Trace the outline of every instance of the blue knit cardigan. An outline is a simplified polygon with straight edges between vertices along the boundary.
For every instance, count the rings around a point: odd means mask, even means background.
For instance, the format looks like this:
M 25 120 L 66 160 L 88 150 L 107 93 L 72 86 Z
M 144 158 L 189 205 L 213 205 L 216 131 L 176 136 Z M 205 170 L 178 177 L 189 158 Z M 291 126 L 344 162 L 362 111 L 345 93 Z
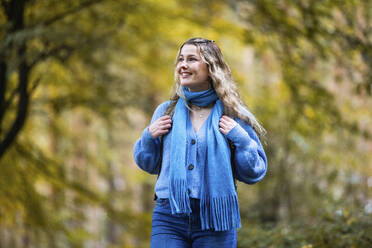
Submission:
M 233 128 L 226 136 L 226 138 L 233 142 L 236 147 L 234 157 L 235 161 L 234 162 L 237 180 L 244 182 L 248 184 L 253 184 L 259 181 L 265 176 L 267 169 L 267 161 L 266 156 L 259 139 L 254 130 L 248 123 L 238 118 L 234 118 L 238 125 Z M 141 169 L 151 174 L 157 174 L 160 158 L 160 145 L 161 141 L 160 137 L 156 138 L 152 137 L 147 127 L 142 133 L 142 137 L 138 139 L 134 147 L 134 157 L 137 164 Z M 168 198 L 168 190 L 167 188 L 169 177 L 170 142 L 164 142 L 163 151 L 162 167 L 160 176 L 155 187 L 155 192 L 159 198 Z M 151 122 L 152 123 L 163 115 L 170 102 L 168 101 L 158 106 L 153 115 Z M 201 158 L 206 157 L 205 154 L 197 154 Z M 199 149 L 198 152 L 205 151 L 205 149 Z M 200 184 L 204 182 L 196 182 Z

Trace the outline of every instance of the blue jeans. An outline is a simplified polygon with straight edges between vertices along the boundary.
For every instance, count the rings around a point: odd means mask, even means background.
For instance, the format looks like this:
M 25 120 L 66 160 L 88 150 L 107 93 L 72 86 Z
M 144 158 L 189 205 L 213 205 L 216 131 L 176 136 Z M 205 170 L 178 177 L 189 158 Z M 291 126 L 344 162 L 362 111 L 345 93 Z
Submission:
M 215 231 L 209 230 L 201 231 L 200 213 L 199 215 L 200 207 L 200 200 L 198 199 L 190 198 L 192 212 L 190 216 L 183 214 L 172 215 L 171 213 L 170 204 L 168 199 L 157 199 L 152 218 L 151 248 L 202 248 L 206 247 L 211 248 L 236 248 L 237 244 L 237 235 L 236 228 L 228 231 Z

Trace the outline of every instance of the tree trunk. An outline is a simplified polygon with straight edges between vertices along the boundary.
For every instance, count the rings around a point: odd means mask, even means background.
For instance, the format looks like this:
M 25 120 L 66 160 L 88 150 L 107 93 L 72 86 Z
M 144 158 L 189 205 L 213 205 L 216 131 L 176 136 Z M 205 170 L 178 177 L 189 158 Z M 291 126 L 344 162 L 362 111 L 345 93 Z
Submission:
M 19 81 L 17 90 L 18 98 L 18 103 L 16 117 L 8 132 L 3 135 L 3 131 L 1 128 L 0 153 L 0 159 L 15 140 L 18 134 L 24 126 L 28 111 L 29 103 L 29 96 L 27 89 L 30 69 L 26 61 L 26 41 L 23 41 L 19 47 L 15 47 L 19 63 L 17 68 L 18 78 Z M 7 4 L 5 9 L 7 17 L 11 24 L 9 30 L 5 31 L 10 35 L 24 28 L 24 16 L 25 0 L 14 0 Z M 0 112 L 0 120 L 1 122 L 0 127 L 3 127 L 3 117 L 7 109 L 4 106 L 5 98 L 1 98 L 5 93 L 7 83 L 6 82 L 7 78 L 6 65 L 3 60 L 0 64 L 0 78 L 2 85 L 1 84 L 0 89 L 5 91 L 0 92 L 0 102 L 2 109 Z M 13 44 L 11 44 L 9 49 L 12 49 Z

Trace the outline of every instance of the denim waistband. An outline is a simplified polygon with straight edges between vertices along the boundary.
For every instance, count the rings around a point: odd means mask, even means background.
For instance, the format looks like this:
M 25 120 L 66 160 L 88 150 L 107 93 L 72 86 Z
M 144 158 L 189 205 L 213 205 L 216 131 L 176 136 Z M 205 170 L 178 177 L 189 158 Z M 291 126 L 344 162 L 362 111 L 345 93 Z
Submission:
M 190 196 L 190 206 L 193 213 L 199 213 L 200 209 L 200 199 L 195 198 L 191 198 Z M 157 201 L 165 203 L 169 203 L 169 199 L 167 198 L 158 198 Z

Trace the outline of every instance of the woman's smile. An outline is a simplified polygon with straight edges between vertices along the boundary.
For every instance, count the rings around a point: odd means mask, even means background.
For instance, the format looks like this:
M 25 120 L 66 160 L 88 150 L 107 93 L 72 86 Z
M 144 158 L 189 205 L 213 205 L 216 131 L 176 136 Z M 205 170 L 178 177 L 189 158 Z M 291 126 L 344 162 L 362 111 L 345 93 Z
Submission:
M 192 75 L 192 73 L 186 71 L 182 71 L 180 74 L 182 78 L 186 78 Z

